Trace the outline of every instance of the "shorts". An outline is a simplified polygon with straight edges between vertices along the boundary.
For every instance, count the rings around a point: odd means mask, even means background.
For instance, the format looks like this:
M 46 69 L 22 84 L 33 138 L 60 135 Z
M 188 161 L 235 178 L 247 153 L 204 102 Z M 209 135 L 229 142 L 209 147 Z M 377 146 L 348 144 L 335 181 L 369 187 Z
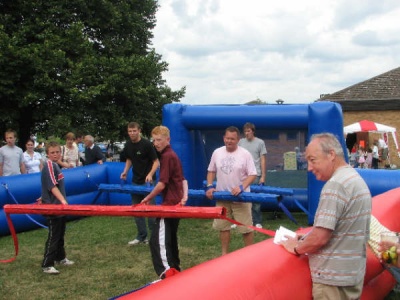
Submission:
M 388 148 L 383 148 L 382 151 L 381 158 L 382 160 L 386 160 L 388 156 Z
M 248 203 L 227 201 L 217 201 L 216 204 L 217 207 L 226 207 L 227 218 L 233 219 L 240 223 L 247 226 L 239 226 L 238 225 L 237 229 L 239 233 L 244 234 L 251 232 L 253 232 L 253 229 L 246 227 L 248 226 L 252 226 L 252 215 L 251 211 L 252 203 Z M 231 229 L 231 224 L 229 221 L 222 219 L 214 219 L 213 228 L 219 231 L 227 231 Z
M 313 283 L 312 290 L 313 299 L 352 299 L 357 300 L 355 299 L 360 299 L 363 287 L 363 279 L 360 283 L 354 286 L 334 286 L 318 283 Z

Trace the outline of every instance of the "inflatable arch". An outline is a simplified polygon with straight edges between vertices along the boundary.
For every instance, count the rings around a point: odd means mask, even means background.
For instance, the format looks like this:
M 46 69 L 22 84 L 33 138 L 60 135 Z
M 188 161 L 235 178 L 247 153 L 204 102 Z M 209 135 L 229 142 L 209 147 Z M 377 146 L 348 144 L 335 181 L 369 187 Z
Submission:
M 342 108 L 338 104 L 330 102 L 317 102 L 309 105 L 223 105 L 193 106 L 181 104 L 168 104 L 163 107 L 163 124 L 171 129 L 171 145 L 182 161 L 185 176 L 188 180 L 191 189 L 202 188 L 211 152 L 218 146 L 222 146 L 222 136 L 226 127 L 235 126 L 241 129 L 246 122 L 252 122 L 258 130 L 289 130 L 294 129 L 305 130 L 309 137 L 314 133 L 330 132 L 336 135 L 342 142 L 345 150 L 343 130 Z M 319 194 L 323 183 L 317 181 L 312 174 L 308 174 L 308 201 L 309 221 L 311 225 L 317 207 Z M 217 144 L 213 141 L 209 141 L 202 132 L 211 129 L 221 129 Z

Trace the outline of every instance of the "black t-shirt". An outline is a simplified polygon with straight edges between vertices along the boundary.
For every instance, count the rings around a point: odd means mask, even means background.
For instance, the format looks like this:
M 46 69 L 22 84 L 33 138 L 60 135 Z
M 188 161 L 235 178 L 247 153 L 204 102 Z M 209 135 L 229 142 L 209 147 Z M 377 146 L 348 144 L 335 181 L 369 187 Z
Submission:
M 150 171 L 152 167 L 153 163 L 157 158 L 157 154 L 153 145 L 148 139 L 141 138 L 139 142 L 134 143 L 130 140 L 127 141 L 123 152 L 126 158 L 132 161 L 132 167 L 133 177 L 132 182 L 136 184 L 144 184 L 147 175 Z M 155 180 L 155 174 L 152 179 Z

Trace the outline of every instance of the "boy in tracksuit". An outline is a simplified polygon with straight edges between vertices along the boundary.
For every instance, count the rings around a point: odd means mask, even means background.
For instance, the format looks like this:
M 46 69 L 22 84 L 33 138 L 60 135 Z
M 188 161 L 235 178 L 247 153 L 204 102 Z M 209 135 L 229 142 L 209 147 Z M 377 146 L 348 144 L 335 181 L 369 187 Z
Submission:
M 160 193 L 162 193 L 163 199 L 162 205 L 185 205 L 187 200 L 188 187 L 187 182 L 183 176 L 183 172 L 180 160 L 170 146 L 170 132 L 168 128 L 164 126 L 157 126 L 152 131 L 152 136 L 154 145 L 160 156 L 160 167 L 159 180 L 152 192 L 143 199 L 141 203 L 146 204 L 153 198 Z M 179 223 L 179 219 L 175 218 L 157 218 L 150 239 L 150 247 L 152 258 L 154 268 L 158 276 L 162 279 L 172 276 L 180 271 L 180 264 L 177 235 Z
M 57 161 L 61 159 L 61 146 L 56 142 L 49 142 L 46 146 L 46 151 L 48 159 L 44 165 L 41 174 L 42 192 L 39 201 L 44 204 L 67 205 L 64 181 L 64 176 L 57 162 Z M 74 262 L 66 258 L 66 255 L 64 245 L 64 239 L 66 224 L 66 216 L 46 216 L 48 223 L 48 238 L 45 245 L 45 249 L 44 258 L 42 264 L 42 269 L 44 273 L 51 274 L 59 274 L 59 272 L 54 266 L 55 263 L 68 266 L 74 264 Z

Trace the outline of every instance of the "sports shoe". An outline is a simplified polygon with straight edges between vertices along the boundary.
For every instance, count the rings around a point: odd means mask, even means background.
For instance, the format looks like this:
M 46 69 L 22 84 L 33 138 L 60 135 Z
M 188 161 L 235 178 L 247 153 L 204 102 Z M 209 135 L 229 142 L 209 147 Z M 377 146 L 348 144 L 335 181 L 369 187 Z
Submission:
M 165 271 L 160 275 L 160 279 L 163 279 L 171 277 L 179 273 L 180 273 L 180 271 L 174 268 L 171 268 Z
M 237 225 L 236 224 L 232 224 L 231 227 L 233 229 L 237 228 Z
M 262 228 L 262 225 L 260 224 L 256 224 L 255 227 L 258 228 Z
M 55 275 L 60 273 L 57 269 L 52 266 L 51 267 L 47 267 L 43 268 L 42 269 L 44 273 L 51 274 Z
M 142 241 L 137 239 L 135 239 L 133 240 L 129 242 L 128 241 L 128 245 L 134 245 L 143 244 L 147 244 L 150 242 L 146 239 Z
M 74 264 L 74 261 L 69 260 L 68 258 L 64 258 L 64 259 L 60 261 L 56 261 L 56 263 L 60 265 L 69 266 Z

